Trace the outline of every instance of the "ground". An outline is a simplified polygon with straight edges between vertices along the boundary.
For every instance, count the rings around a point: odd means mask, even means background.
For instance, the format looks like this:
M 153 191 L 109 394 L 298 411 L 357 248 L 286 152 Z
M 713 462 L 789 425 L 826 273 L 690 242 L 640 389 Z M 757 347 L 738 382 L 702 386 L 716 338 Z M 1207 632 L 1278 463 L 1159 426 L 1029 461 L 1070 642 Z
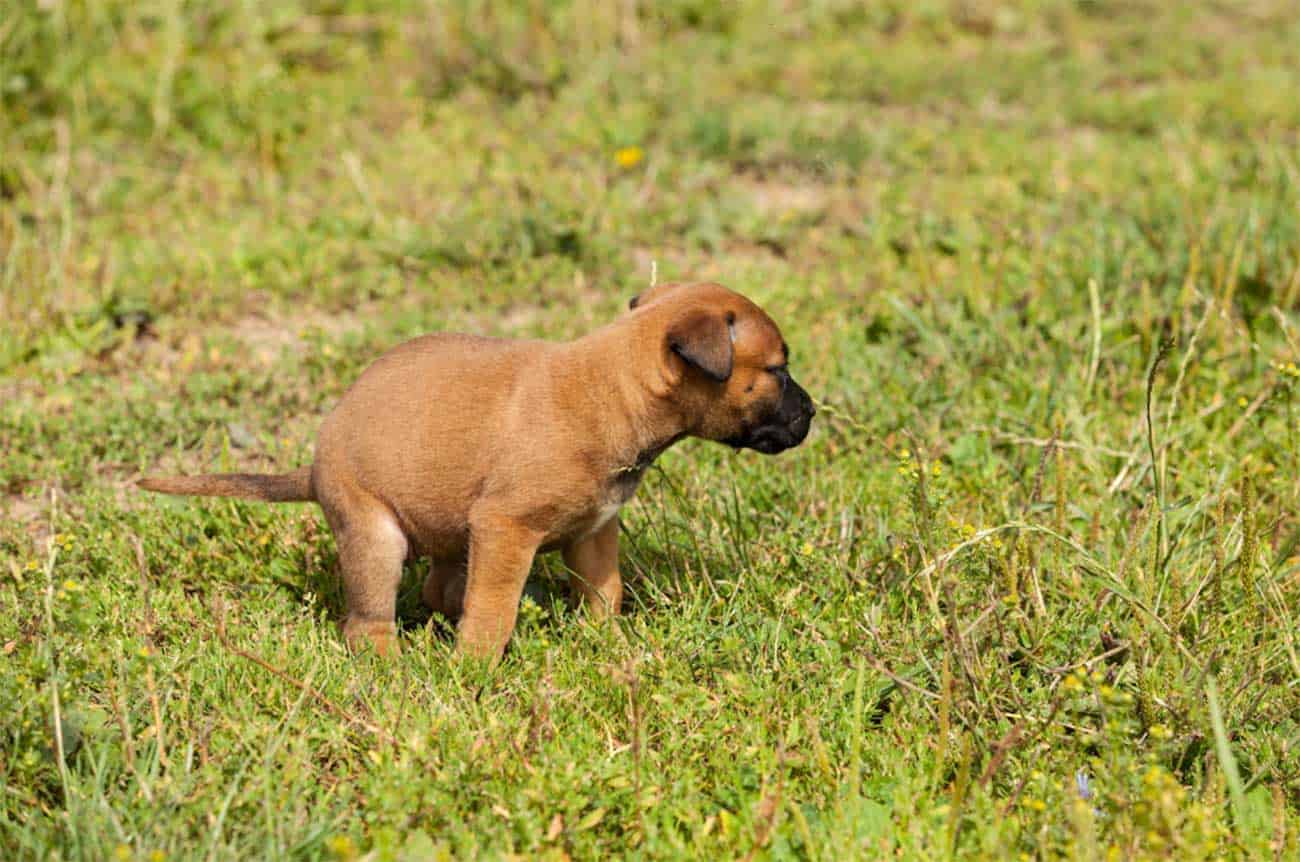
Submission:
M 839 858 L 1287 859 L 1300 855 L 1300 478 L 1296 395 L 1300 380 L 1300 22 L 1290 2 L 636 2 L 75 3 L 16 0 L 0 23 L 0 856 L 16 859 Z M 808 443 L 776 459 L 691 441 L 663 456 L 623 518 L 627 613 L 615 626 L 592 625 L 564 607 L 560 562 L 540 561 L 508 658 L 491 673 L 455 659 L 445 623 L 420 610 L 418 565 L 403 585 L 401 657 L 348 656 L 340 640 L 335 546 L 314 507 L 145 497 L 131 483 L 148 472 L 286 468 L 308 462 L 316 421 L 373 356 L 432 329 L 567 339 L 609 320 L 651 279 L 716 279 L 756 298 L 785 329 L 795 373 L 821 405 Z

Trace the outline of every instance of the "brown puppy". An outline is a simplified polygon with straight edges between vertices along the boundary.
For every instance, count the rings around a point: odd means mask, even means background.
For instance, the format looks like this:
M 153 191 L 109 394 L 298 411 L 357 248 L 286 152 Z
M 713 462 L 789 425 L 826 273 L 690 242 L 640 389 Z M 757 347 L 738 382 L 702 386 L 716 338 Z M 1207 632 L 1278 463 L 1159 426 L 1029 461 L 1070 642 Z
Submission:
M 565 344 L 444 334 L 421 337 L 393 348 L 365 370 L 321 425 L 314 464 L 285 475 L 230 474 L 143 479 L 140 487 L 165 493 L 239 497 L 270 501 L 315 501 L 321 506 L 338 544 L 347 608 L 343 634 L 354 648 L 368 641 L 382 654 L 395 646 L 395 603 L 404 560 L 422 555 L 434 561 L 422 595 L 431 608 L 458 619 L 458 649 L 496 660 L 512 634 L 524 583 L 537 552 L 562 550 L 575 597 L 597 618 L 618 613 L 623 593 L 618 561 L 618 509 L 633 495 L 649 463 L 677 440 L 691 435 L 772 454 L 802 443 L 814 412 L 812 400 L 787 372 L 788 347 L 772 319 L 750 300 L 717 284 L 663 284 L 631 300 L 629 313 L 589 335 Z

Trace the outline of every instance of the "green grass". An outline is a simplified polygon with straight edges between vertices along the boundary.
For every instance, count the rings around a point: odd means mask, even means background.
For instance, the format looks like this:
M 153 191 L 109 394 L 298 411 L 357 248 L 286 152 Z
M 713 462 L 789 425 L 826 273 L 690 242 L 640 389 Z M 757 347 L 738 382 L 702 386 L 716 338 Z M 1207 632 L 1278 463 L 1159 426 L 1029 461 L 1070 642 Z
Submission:
M 93 3 L 10 0 L 0 26 L 0 857 L 16 859 L 838 858 L 1286 859 L 1300 856 L 1300 378 L 1300 21 L 1289 3 L 983 2 L 862 3 L 568 2 Z M 508 659 L 490 675 L 456 662 L 445 626 L 420 611 L 416 570 L 403 586 L 403 655 L 389 662 L 344 653 L 334 546 L 317 509 L 144 497 L 131 482 L 149 472 L 287 468 L 309 460 L 316 421 L 372 357 L 415 333 L 444 329 L 568 339 L 618 314 L 655 270 L 659 279 L 717 279 L 756 298 L 783 325 L 797 374 L 823 406 L 806 445 L 775 460 L 690 441 L 663 457 L 624 516 L 628 612 L 614 627 L 592 626 L 566 609 L 559 561 L 540 561 Z

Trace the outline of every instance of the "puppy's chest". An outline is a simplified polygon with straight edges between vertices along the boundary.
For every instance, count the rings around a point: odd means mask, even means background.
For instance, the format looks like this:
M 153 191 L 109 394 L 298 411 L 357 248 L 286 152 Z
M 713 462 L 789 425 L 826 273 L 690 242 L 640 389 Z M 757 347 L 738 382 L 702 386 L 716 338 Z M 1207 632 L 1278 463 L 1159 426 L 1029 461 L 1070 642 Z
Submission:
M 580 532 L 585 535 L 590 535 L 604 526 L 617 515 L 622 506 L 633 497 L 639 485 L 644 469 L 625 471 L 615 474 L 593 500 L 593 504 L 586 516 Z

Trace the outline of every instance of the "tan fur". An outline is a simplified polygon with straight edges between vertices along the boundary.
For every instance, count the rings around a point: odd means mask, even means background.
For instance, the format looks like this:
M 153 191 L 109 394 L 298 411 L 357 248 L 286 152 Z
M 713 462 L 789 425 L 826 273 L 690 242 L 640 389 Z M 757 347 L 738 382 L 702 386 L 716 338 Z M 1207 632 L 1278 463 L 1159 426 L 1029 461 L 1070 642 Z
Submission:
M 137 485 L 143 489 L 157 492 L 181 495 L 234 497 L 272 502 L 302 502 L 314 500 L 310 483 L 311 467 L 303 467 L 290 473 L 281 475 L 247 474 L 213 474 L 189 477 L 153 477 L 141 479 Z
M 521 592 L 536 552 L 560 549 L 571 570 L 574 596 L 595 616 L 617 615 L 623 592 L 618 566 L 618 507 L 632 496 L 647 462 L 684 435 L 723 439 L 735 434 L 778 397 L 780 386 L 763 370 L 784 362 L 784 345 L 776 325 L 752 302 L 718 285 L 663 285 L 640 296 L 633 311 L 585 337 L 566 343 L 495 339 L 449 334 L 423 336 L 393 349 L 367 368 L 321 425 L 313 464 L 285 476 L 224 475 L 142 480 L 140 487 L 170 493 L 239 496 L 262 500 L 316 500 L 338 541 L 347 608 L 344 635 L 352 646 L 370 643 L 381 653 L 395 647 L 394 611 L 403 560 L 429 556 L 434 562 L 422 595 L 432 609 L 459 616 L 458 648 L 493 660 L 500 655 L 514 627 Z

